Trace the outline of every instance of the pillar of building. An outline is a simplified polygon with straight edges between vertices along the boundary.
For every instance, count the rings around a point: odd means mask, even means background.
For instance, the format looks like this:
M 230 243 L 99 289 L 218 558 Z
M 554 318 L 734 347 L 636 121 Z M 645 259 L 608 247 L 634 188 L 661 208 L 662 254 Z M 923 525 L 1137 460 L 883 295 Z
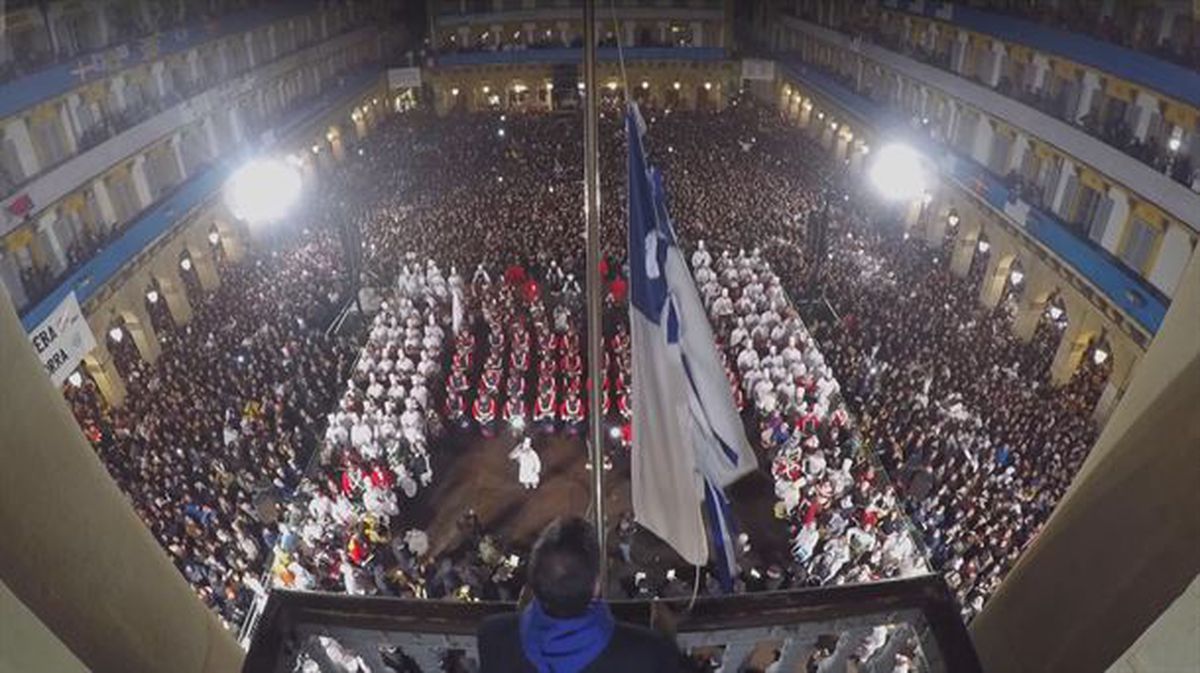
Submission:
M 1196 400 L 1200 399 L 1200 340 L 1196 339 L 1196 325 L 1200 323 L 1200 256 L 1192 256 L 1162 324 L 1080 471 L 1049 519 L 969 629 L 984 670 L 994 673 L 1107 670 L 1187 587 L 1200 572 L 1200 463 L 1195 452 L 1200 443 L 1200 414 L 1196 414 Z
M 1134 369 L 1142 354 L 1130 340 L 1110 334 L 1109 341 L 1111 364 L 1109 377 L 1093 412 L 1093 418 L 1102 428 L 1109 418 L 1122 397 L 1131 379 Z
M 126 396 L 126 388 L 111 354 L 105 345 L 106 341 L 104 332 L 100 331 L 96 339 L 97 345 L 84 360 L 84 365 L 92 379 L 96 382 L 98 389 L 105 400 L 111 407 L 118 407 L 122 406 Z M 93 328 L 93 334 L 98 333 Z
M 1099 335 L 1102 325 L 1102 319 L 1089 308 L 1073 310 L 1068 306 L 1068 323 L 1054 356 L 1050 369 L 1051 382 L 1055 385 L 1063 385 L 1068 382 L 1077 369 L 1090 343 L 1091 339 Z
M 1074 115 L 1074 120 L 1079 121 L 1090 112 L 1095 93 L 1100 89 L 1100 85 L 1099 76 L 1094 72 L 1089 70 L 1084 72 L 1083 78 L 1080 83 L 1081 88 L 1077 108 Z
M 253 31 L 249 31 L 244 34 L 243 38 L 248 64 L 248 69 L 253 70 L 257 65 L 256 53 L 254 47 Z M 324 14 L 322 17 L 322 25 L 324 25 Z
M 190 241 L 188 247 L 193 266 L 202 289 L 207 292 L 212 292 L 220 286 L 220 279 L 209 248 L 210 244 L 206 234 L 201 233 L 197 239 Z
M 16 154 L 17 161 L 24 176 L 12 176 L 16 177 L 26 177 L 38 174 L 40 170 L 40 165 L 25 118 L 17 116 L 6 123 L 3 128 L 3 139 L 11 142 Z
M 145 161 L 145 155 L 141 154 L 136 157 L 131 164 L 130 171 L 130 177 L 133 183 L 135 193 L 138 201 L 139 211 L 149 207 L 155 200 L 154 194 L 150 187 L 149 181 L 146 174 Z
M 170 149 L 181 181 L 187 179 L 188 175 L 187 167 L 182 155 L 182 136 L 178 133 L 174 133 L 169 140 Z
M 227 259 L 232 262 L 239 262 L 246 256 L 246 241 L 243 234 L 243 229 L 235 224 L 231 218 L 222 217 L 214 220 L 221 238 L 221 244 Z
M 949 208 L 935 199 L 924 205 L 924 215 L 923 240 L 928 248 L 938 249 L 943 243 L 946 233 Z
M 145 300 L 141 289 L 145 284 L 130 285 L 134 288 L 122 308 L 122 312 L 125 318 L 125 327 L 130 334 L 139 353 L 145 361 L 152 364 L 156 362 L 161 352 L 161 344 L 150 317 L 145 307 Z
M 1145 141 L 1153 115 L 1159 112 L 1159 101 L 1157 97 L 1145 91 L 1138 91 L 1134 103 L 1136 110 L 1132 131 L 1135 138 L 1141 142 Z
M 190 322 L 192 315 L 192 308 L 186 293 L 186 289 L 178 272 L 179 268 L 174 256 L 163 251 L 157 259 L 152 274 L 158 283 L 158 289 L 161 300 L 165 301 L 169 312 L 176 325 L 183 326 Z
M 57 214 L 53 208 L 39 219 L 37 229 L 42 235 L 44 240 L 48 245 L 42 247 L 47 248 L 51 269 L 57 274 L 67 267 L 68 261 L 66 253 L 60 240 L 55 224 L 58 219 Z
M 240 670 L 243 653 L 230 633 L 197 597 L 137 515 L 85 438 L 60 392 L 50 383 L 6 295 L 0 292 L 0 362 L 4 362 L 3 403 L 0 407 L 0 436 L 5 437 L 5 469 L 0 472 L 0 532 L 8 549 L 27 551 L 0 555 L 0 579 L 90 670 L 151 671 L 173 670 L 194 673 Z M 48 488 L 45 478 L 30 478 L 53 475 L 54 488 Z
M 78 153 L 79 135 L 73 122 L 72 121 L 69 106 L 63 103 L 58 103 L 57 108 L 59 115 L 59 120 L 63 130 L 63 136 L 65 143 L 66 156 L 72 156 Z
M 950 264 L 951 273 L 960 278 L 967 277 L 976 251 L 981 230 L 979 223 L 968 219 L 964 214 L 960 212 L 959 232 L 955 239 Z
M 91 189 L 96 201 L 99 210 L 100 216 L 104 223 L 110 228 L 118 222 L 117 214 L 106 184 L 102 178 L 98 178 L 91 183 Z
M 1026 286 L 1018 303 L 1017 314 L 1012 325 L 1012 329 L 1015 336 L 1022 341 L 1027 342 L 1031 341 L 1045 312 L 1047 303 L 1055 288 L 1054 281 L 1050 271 L 1030 270 L 1026 272 Z
M 1015 257 L 1014 253 L 1000 250 L 995 244 L 989 257 L 987 266 L 979 292 L 979 303 L 988 310 L 994 309 L 999 303 L 1008 280 L 1009 271 L 1012 262 Z
M 991 47 L 991 59 L 988 64 L 988 69 L 986 73 L 983 73 L 983 80 L 989 87 L 994 88 L 998 86 L 1007 54 L 1006 48 L 1002 42 L 993 39 Z

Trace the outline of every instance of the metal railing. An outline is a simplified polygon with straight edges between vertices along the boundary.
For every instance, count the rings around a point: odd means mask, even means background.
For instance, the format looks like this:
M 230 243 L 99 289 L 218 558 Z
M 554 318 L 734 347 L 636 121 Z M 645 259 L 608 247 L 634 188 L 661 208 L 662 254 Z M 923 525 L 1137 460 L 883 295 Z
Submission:
M 721 671 L 739 671 L 754 658 L 778 658 L 780 671 L 796 671 L 801 663 L 822 660 L 820 671 L 891 671 L 899 655 L 910 659 L 914 671 L 970 673 L 982 670 L 951 594 L 937 575 L 876 583 L 698 599 L 689 611 L 686 599 L 650 601 L 612 601 L 613 614 L 623 622 L 648 626 L 673 637 L 683 657 L 719 663 Z M 476 671 L 479 663 L 475 632 L 484 617 L 518 610 L 518 604 L 427 601 L 304 592 L 273 591 L 253 633 L 243 671 L 293 671 L 309 660 L 323 670 L 335 670 L 332 659 L 344 657 L 357 658 L 361 670 Z M 403 659 L 408 669 L 391 663 Z

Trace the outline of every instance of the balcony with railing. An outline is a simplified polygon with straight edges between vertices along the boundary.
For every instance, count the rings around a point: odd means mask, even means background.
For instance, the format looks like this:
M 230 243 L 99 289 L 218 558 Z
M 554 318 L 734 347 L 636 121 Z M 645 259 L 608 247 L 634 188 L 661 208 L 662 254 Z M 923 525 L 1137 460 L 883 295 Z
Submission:
M 934 139 L 928 127 L 914 126 L 908 115 L 875 98 L 882 94 L 856 91 L 853 79 L 804 60 L 799 53 L 775 53 L 761 41 L 748 24 L 739 27 L 739 40 L 758 53 L 776 58 L 786 78 L 819 95 L 830 104 L 880 134 L 906 138 L 918 146 L 935 163 L 944 179 L 979 198 L 996 212 L 1015 222 L 1015 228 L 1033 243 L 1052 253 L 1073 269 L 1087 283 L 1149 335 L 1156 334 L 1171 301 L 1152 284 L 1127 267 L 1118 259 L 1085 237 L 1080 236 L 1052 212 L 1031 203 L 1007 179 L 950 146 Z M 821 38 L 844 40 L 847 50 L 851 46 L 848 38 L 827 29 L 788 18 L 812 31 L 820 31 Z M 1197 211 L 1186 211 L 1194 218 Z
M 1199 128 L 1183 128 L 1179 134 L 1167 133 L 1161 123 L 1157 131 L 1137 133 L 1127 118 L 1130 105 L 1102 104 L 1103 90 L 1096 92 L 1091 110 L 1079 115 L 1077 98 L 1068 94 L 1071 84 L 1053 86 L 1048 82 L 1036 87 L 1002 73 L 990 86 L 976 73 L 954 69 L 953 49 L 918 43 L 908 38 L 904 22 L 884 19 L 878 14 L 842 14 L 831 21 L 808 9 L 791 16 L 809 22 L 815 22 L 934 67 L 949 74 L 977 82 L 1082 131 L 1182 185 L 1192 187 L 1200 177 L 1195 160 L 1200 148 L 1188 148 L 1180 136 L 1191 134 L 1193 144 L 1200 145 Z M 884 7 L 944 23 L 951 30 L 959 28 L 988 36 L 1008 44 L 1021 46 L 1051 57 L 1060 57 L 1094 69 L 1143 89 L 1177 99 L 1184 104 L 1200 109 L 1200 71 L 1094 37 L 1023 18 L 949 3 L 906 2 L 887 2 Z
M 982 670 L 952 595 L 938 575 L 926 575 L 908 579 L 866 584 L 699 598 L 690 607 L 688 599 L 611 602 L 615 617 L 627 623 L 644 625 L 673 636 L 684 662 L 682 670 L 736 671 L 760 669 L 777 660 L 779 673 L 792 673 L 818 665 L 823 673 L 909 671 L 971 673 Z M 250 632 L 244 671 L 334 670 L 350 661 L 371 672 L 425 673 L 479 670 L 475 633 L 480 622 L 489 615 L 515 611 L 519 606 L 510 603 L 429 601 L 273 590 Z
M 81 11 L 61 12 L 63 4 L 26 1 L 5 3 L 5 18 L 9 25 L 7 54 L 0 50 L 0 100 L 7 100 L 17 87 L 48 96 L 56 84 L 77 82 L 100 74 L 114 58 L 124 61 L 153 44 L 161 54 L 187 48 L 197 42 L 246 31 L 265 24 L 314 9 L 317 3 L 307 0 L 282 3 L 260 2 L 246 9 L 245 3 L 145 2 L 140 3 L 112 2 L 82 3 Z M 0 106 L 0 117 L 9 115 L 7 104 Z

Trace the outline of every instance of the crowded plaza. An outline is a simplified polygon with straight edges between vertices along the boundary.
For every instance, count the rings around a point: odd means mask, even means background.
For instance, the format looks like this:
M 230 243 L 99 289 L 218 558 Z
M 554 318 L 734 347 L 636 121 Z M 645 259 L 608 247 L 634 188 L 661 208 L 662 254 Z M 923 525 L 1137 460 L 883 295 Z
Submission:
M 387 119 L 320 182 L 271 239 L 233 262 L 216 253 L 221 285 L 208 292 L 192 284 L 193 318 L 181 328 L 162 316 L 163 352 L 152 366 L 141 360 L 127 339 L 111 346 L 129 390 L 124 406 L 110 409 L 86 375 L 63 387 L 81 427 L 135 509 L 197 593 L 234 629 L 268 587 L 449 600 L 516 600 L 533 532 L 555 514 L 582 514 L 587 502 L 569 496 L 588 479 L 586 335 L 591 328 L 603 332 L 604 471 L 610 492 L 610 595 L 682 597 L 722 593 L 710 570 L 686 565 L 634 522 L 629 502 L 631 382 L 622 113 L 607 105 L 601 115 L 603 323 L 586 324 L 579 114 L 410 111 Z M 1079 468 L 1098 432 L 1090 416 L 1106 380 L 1104 362 L 1090 356 L 1066 386 L 1051 385 L 1048 370 L 1063 325 L 1047 317 L 1028 344 L 1011 335 L 1011 297 L 991 312 L 977 303 L 982 258 L 962 280 L 938 262 L 946 253 L 908 238 L 896 212 L 881 207 L 807 136 L 749 97 L 735 97 L 722 112 L 643 108 L 650 154 L 665 176 L 671 216 L 711 322 L 730 388 L 757 456 L 760 482 L 744 507 L 735 592 L 869 582 L 939 571 L 956 594 L 965 620 L 976 615 L 1044 523 Z M 361 233 L 365 283 L 378 299 L 353 330 L 327 329 L 350 298 L 337 231 L 348 223 Z M 809 219 L 820 213 L 831 221 L 827 260 L 817 266 L 806 252 Z M 489 489 L 463 487 L 489 478 Z

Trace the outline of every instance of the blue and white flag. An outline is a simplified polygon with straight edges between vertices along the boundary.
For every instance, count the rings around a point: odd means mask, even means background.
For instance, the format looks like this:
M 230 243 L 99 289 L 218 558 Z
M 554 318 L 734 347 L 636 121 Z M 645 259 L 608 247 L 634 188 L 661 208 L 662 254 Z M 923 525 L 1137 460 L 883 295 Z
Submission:
M 669 220 L 661 174 L 647 165 L 642 145 L 645 125 L 634 104 L 627 116 L 630 297 L 632 345 L 632 501 L 636 520 L 672 546 L 688 562 L 699 566 L 709 562 L 709 537 L 721 581 L 728 587 L 734 567 L 733 522 L 723 488 L 757 468 L 756 459 L 747 440 L 701 299 Z

